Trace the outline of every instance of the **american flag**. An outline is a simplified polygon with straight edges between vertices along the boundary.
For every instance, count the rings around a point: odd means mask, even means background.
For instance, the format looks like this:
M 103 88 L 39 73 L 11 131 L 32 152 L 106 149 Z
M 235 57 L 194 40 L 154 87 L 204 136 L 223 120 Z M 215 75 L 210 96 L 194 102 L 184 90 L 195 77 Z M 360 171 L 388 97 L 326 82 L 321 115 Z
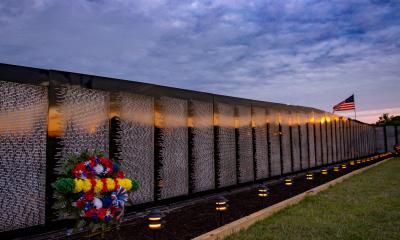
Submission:
M 333 107 L 333 111 L 342 111 L 351 110 L 355 109 L 354 94 L 350 96 L 350 97 L 343 101 Z

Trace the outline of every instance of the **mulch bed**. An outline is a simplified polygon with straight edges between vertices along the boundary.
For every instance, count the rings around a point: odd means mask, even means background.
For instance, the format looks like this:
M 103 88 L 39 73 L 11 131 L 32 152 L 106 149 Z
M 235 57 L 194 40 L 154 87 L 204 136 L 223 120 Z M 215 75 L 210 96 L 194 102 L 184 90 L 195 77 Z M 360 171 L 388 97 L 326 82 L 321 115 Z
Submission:
M 103 239 L 172 239 L 176 240 L 193 238 L 219 227 L 217 215 L 215 211 L 215 200 L 209 199 L 191 205 L 174 210 L 166 214 L 165 219 L 166 223 L 165 228 L 156 233 L 156 237 L 151 231 L 147 229 L 147 220 L 143 217 L 127 221 L 122 224 L 119 231 L 114 230 L 106 233 Z M 229 223 L 245 216 L 294 196 L 358 169 L 375 163 L 375 161 L 368 162 L 353 166 L 347 165 L 347 169 L 342 169 L 338 172 L 334 172 L 331 168 L 328 175 L 321 175 L 320 172 L 314 172 L 314 181 L 307 181 L 304 175 L 294 178 L 294 185 L 289 187 L 284 185 L 282 181 L 276 181 L 275 183 L 269 184 L 270 194 L 268 198 L 262 201 L 257 195 L 257 187 L 250 188 L 240 191 L 230 190 L 223 196 L 229 200 L 229 211 L 223 214 L 223 224 Z M 76 239 L 89 238 L 87 233 L 82 233 L 71 236 L 65 239 Z M 90 236 L 90 239 L 101 239 L 100 235 Z

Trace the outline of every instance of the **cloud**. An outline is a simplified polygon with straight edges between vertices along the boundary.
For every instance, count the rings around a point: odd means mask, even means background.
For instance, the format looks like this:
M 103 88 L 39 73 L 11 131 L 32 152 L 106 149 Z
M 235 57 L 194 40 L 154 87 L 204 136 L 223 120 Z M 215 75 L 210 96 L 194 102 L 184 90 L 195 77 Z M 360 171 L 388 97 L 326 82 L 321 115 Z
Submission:
M 316 107 L 329 111 L 333 105 L 355 92 L 357 106 L 360 111 L 374 109 L 398 107 L 400 84 L 400 20 L 398 16 L 400 4 L 395 2 L 323 1 L 233 1 L 221 0 L 217 1 L 117 0 L 113 1 L 95 0 L 66 1 L 26 0 L 16 1 L 0 1 L 0 62 L 108 76 L 255 99 Z

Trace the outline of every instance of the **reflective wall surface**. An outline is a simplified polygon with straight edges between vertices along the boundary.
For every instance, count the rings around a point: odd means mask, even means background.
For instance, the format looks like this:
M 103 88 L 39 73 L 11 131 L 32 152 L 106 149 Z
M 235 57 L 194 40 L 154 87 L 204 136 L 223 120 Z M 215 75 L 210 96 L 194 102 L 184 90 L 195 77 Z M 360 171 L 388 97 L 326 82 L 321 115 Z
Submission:
M 187 114 L 187 102 L 181 99 L 166 97 L 160 97 L 157 101 L 156 127 L 160 129 L 159 140 L 161 154 L 159 159 L 160 163 L 160 176 L 162 183 L 160 186 L 161 190 L 161 199 L 169 198 L 184 195 L 188 193 L 189 180 L 188 177 L 188 147 Z
M 198 194 L 219 191 L 242 184 L 293 173 L 315 167 L 369 155 L 377 151 L 383 152 L 387 146 L 397 142 L 399 131 L 394 128 L 378 128 L 311 108 L 236 98 L 154 85 L 65 72 L 28 68 L 0 64 L 0 154 L 2 175 L 0 179 L 2 195 L 0 232 L 51 222 L 51 182 L 56 176 L 58 166 L 71 154 L 87 149 L 99 149 L 110 153 L 110 157 L 120 160 L 125 169 L 127 177 L 139 180 L 141 185 L 138 191 L 130 194 L 131 201 L 138 207 L 163 201 L 174 201 L 178 198 L 188 198 Z M 11 190 L 17 183 L 20 187 L 17 193 Z M 384 136 L 388 136 L 386 141 L 376 141 Z
M 193 169 L 192 176 L 193 192 L 199 192 L 216 188 L 215 187 L 214 154 L 214 139 L 213 116 L 213 102 L 206 102 L 191 100 L 189 103 L 189 108 L 190 116 L 188 125 L 192 130 L 192 153 Z
M 136 193 L 130 193 L 131 200 L 135 203 L 142 203 L 152 201 L 154 200 L 153 194 L 154 190 L 154 105 L 154 97 L 128 93 L 119 93 L 120 101 L 120 117 L 119 146 L 121 163 L 125 170 L 125 174 L 130 177 L 138 180 L 142 184 Z
M 374 144 L 373 145 L 373 146 L 368 149 L 375 149 L 375 151 L 381 153 L 389 151 L 394 151 L 394 145 L 399 144 L 400 144 L 400 126 L 379 126 L 380 127 L 375 127 L 374 131 L 373 129 L 369 129 L 368 128 L 369 132 L 368 136 L 372 135 L 374 136 L 370 139 L 375 139 L 371 141 L 369 142 Z
M 46 172 L 46 152 L 47 118 L 48 105 L 47 94 L 47 88 L 44 87 L 0 81 L 0 192 L 1 211 L 0 212 L 0 231 L 6 231 L 35 225 L 44 224 L 45 218 L 45 194 Z
M 235 126 L 235 113 L 234 106 L 222 103 L 215 103 L 215 115 L 216 120 L 215 125 L 217 126 L 216 133 L 217 157 L 216 161 L 218 161 L 218 187 L 224 187 L 233 185 L 237 183 L 236 155 L 236 149 Z
M 268 145 L 270 134 L 267 124 L 266 113 L 266 109 L 258 107 L 254 107 L 252 116 L 253 116 L 252 122 L 253 132 L 253 136 L 254 140 L 253 142 L 254 154 L 254 158 L 256 165 L 256 178 L 259 179 L 267 178 L 269 176 L 269 172 L 270 168 L 269 163 L 270 153 L 268 153 Z

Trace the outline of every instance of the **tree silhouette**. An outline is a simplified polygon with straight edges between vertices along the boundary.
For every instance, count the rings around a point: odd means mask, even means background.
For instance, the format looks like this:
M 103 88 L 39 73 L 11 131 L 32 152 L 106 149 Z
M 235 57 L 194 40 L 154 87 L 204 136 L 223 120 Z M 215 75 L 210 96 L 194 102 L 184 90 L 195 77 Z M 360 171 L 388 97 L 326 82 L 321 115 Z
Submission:
M 377 120 L 376 125 L 380 126 L 391 125 L 400 125 L 400 115 L 396 116 L 392 115 L 390 117 L 388 113 L 383 113 L 381 117 L 380 115 L 378 122 Z

